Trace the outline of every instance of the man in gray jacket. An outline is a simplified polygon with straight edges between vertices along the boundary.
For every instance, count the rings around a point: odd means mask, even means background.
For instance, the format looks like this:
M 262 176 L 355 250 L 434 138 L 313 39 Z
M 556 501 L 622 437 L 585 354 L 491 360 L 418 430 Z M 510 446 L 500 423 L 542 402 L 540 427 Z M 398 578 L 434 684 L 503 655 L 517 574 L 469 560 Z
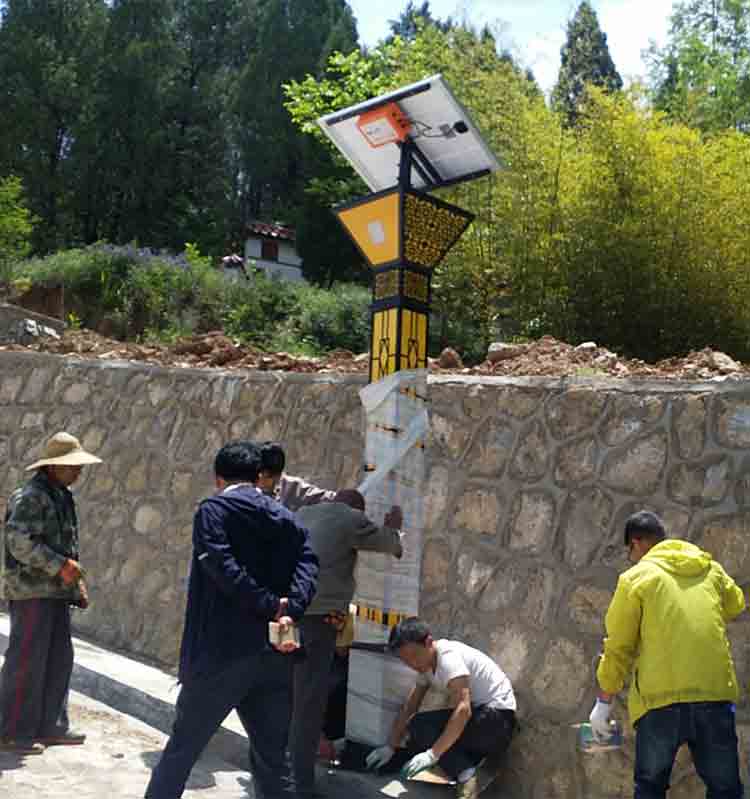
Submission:
M 378 526 L 366 517 L 364 497 L 354 489 L 338 491 L 332 501 L 303 507 L 296 513 L 300 523 L 309 530 L 311 547 L 319 559 L 320 569 L 317 593 L 300 622 L 305 657 L 296 663 L 294 669 L 293 711 L 289 739 L 290 750 L 298 795 L 302 799 L 311 799 L 314 794 L 314 765 L 328 697 L 327 685 L 335 650 L 337 630 L 331 619 L 347 614 L 355 589 L 354 572 L 358 551 L 382 552 L 400 558 L 403 552 L 401 538 L 402 512 L 395 505 L 385 517 L 383 526 Z
M 40 754 L 46 745 L 83 743 L 85 736 L 70 729 L 67 712 L 68 689 L 73 663 L 70 623 L 70 605 L 87 608 L 88 596 L 79 563 L 78 524 L 73 496 L 69 488 L 79 477 L 83 465 L 101 462 L 99 458 L 85 451 L 76 437 L 60 431 L 48 441 L 42 458 L 26 468 L 36 474 L 11 495 L 8 504 L 3 540 L 0 544 L 0 595 L 9 600 L 10 636 L 0 681 L 0 747 L 22 754 Z
M 261 446 L 261 469 L 257 483 L 258 488 L 266 494 L 271 496 L 291 511 L 295 512 L 304 506 L 333 501 L 336 491 L 326 490 L 308 482 L 302 478 L 286 474 L 284 470 L 286 463 L 286 457 L 283 449 L 277 442 L 264 442 Z

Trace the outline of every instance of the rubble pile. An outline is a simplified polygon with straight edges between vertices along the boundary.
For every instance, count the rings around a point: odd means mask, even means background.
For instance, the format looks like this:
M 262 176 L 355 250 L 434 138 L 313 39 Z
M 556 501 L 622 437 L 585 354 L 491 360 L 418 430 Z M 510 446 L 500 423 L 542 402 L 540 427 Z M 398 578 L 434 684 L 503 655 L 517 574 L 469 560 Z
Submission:
M 724 353 L 709 348 L 650 364 L 640 360 L 624 358 L 593 342 L 585 342 L 576 346 L 546 336 L 529 343 L 491 343 L 485 362 L 472 367 L 464 367 L 460 355 L 451 348 L 446 348 L 439 358 L 429 360 L 430 371 L 449 374 L 500 376 L 603 377 L 703 380 L 719 380 L 750 376 L 750 366 L 736 361 Z M 68 357 L 135 361 L 176 368 L 203 368 L 273 370 L 305 373 L 364 373 L 368 372 L 369 358 L 367 353 L 355 354 L 347 350 L 332 351 L 321 357 L 305 357 L 282 352 L 271 353 L 235 340 L 218 331 L 183 338 L 172 344 L 149 344 L 117 341 L 88 330 L 68 330 L 59 338 L 42 336 L 15 343 L 0 344 L 0 350 L 29 350 L 53 353 Z

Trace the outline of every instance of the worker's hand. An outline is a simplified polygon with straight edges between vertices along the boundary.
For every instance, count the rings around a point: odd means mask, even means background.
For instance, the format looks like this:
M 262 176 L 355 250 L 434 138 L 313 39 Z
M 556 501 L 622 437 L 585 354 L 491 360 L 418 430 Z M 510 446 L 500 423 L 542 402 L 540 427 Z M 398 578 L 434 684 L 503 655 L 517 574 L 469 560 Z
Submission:
M 281 653 L 288 654 L 299 649 L 299 645 L 294 640 L 289 640 L 273 646 Z M 292 618 L 288 616 L 283 616 L 278 619 L 280 637 L 289 630 L 294 627 L 294 622 Z
M 611 733 L 609 721 L 611 709 L 611 702 L 605 701 L 598 697 L 590 714 L 589 719 L 592 731 L 596 740 L 602 741 L 608 739 Z
M 384 517 L 384 526 L 397 530 L 401 528 L 403 523 L 403 514 L 400 506 L 394 505 Z
M 75 560 L 68 558 L 65 561 L 58 574 L 64 584 L 69 586 L 74 584 L 82 577 L 82 570 L 80 564 Z
M 281 597 L 279 601 L 279 606 L 276 614 L 274 618 L 275 621 L 280 621 L 280 619 L 288 614 L 288 609 L 289 599 L 286 597 Z
M 332 611 L 324 616 L 324 622 L 333 626 L 336 631 L 339 632 L 343 629 L 347 621 L 348 613 L 343 611 Z
M 80 593 L 80 596 L 73 604 L 77 607 L 83 610 L 87 609 L 89 606 L 89 597 L 87 587 L 84 580 L 80 579 L 78 584 Z
M 378 770 L 387 764 L 393 757 L 395 753 L 394 748 L 389 745 L 384 745 L 373 750 L 366 758 L 366 765 L 369 770 Z
M 401 776 L 405 779 L 409 779 L 415 776 L 421 772 L 434 766 L 438 759 L 431 748 L 411 758 L 403 767 L 401 771 Z

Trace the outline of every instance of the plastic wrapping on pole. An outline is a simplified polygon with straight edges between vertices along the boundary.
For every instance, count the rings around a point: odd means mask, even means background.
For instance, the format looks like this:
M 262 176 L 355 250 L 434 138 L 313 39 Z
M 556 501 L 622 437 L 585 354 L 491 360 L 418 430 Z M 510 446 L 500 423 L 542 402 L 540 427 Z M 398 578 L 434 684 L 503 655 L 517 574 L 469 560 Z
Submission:
M 392 625 L 402 618 L 418 614 L 426 481 L 425 443 L 429 428 L 427 408 L 427 370 L 400 371 L 369 385 L 360 392 L 367 421 L 365 452 L 366 473 L 359 489 L 366 498 L 368 516 L 379 523 L 393 504 L 403 509 L 403 556 L 400 560 L 378 553 L 360 553 L 358 558 L 356 603 L 359 611 L 355 624 L 355 649 L 350 655 L 346 734 L 348 739 L 373 746 L 383 743 L 398 710 L 414 682 L 415 675 L 395 658 L 376 651 L 356 651 L 356 643 L 373 645 L 372 649 L 378 649 L 386 643 Z

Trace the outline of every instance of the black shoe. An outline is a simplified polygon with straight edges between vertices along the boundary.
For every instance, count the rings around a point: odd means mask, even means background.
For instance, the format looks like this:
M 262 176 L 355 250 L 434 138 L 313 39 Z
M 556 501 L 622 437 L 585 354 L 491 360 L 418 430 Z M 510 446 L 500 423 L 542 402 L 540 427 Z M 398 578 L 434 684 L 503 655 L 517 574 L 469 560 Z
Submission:
M 74 730 L 68 730 L 66 731 L 53 733 L 49 735 L 43 735 L 36 738 L 35 741 L 44 746 L 69 745 L 82 745 L 86 739 L 86 735 Z

